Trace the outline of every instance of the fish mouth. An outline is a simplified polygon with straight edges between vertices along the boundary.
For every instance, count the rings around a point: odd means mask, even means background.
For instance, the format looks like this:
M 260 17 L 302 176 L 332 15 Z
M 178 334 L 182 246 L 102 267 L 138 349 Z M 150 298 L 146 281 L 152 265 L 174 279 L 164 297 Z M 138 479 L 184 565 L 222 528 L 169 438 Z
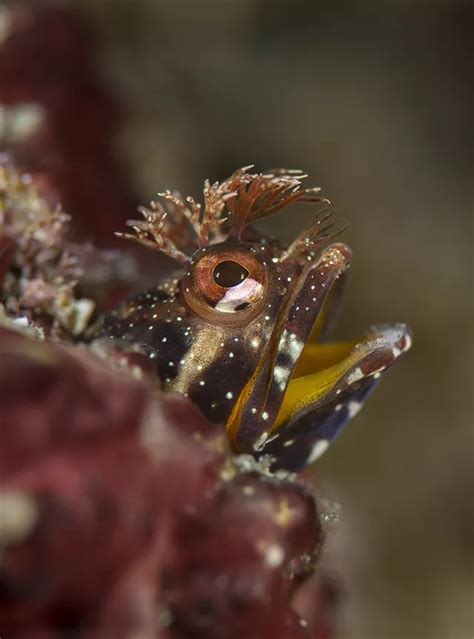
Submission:
M 352 402 L 347 412 L 353 415 L 361 402 L 353 400 L 373 386 L 398 357 L 411 346 L 410 330 L 403 324 L 374 327 L 362 340 L 339 343 L 314 343 L 314 334 L 321 331 L 321 319 L 325 313 L 328 297 L 342 287 L 344 274 L 350 266 L 351 251 L 345 244 L 337 243 L 326 248 L 317 261 L 309 264 L 299 276 L 292 291 L 280 312 L 278 321 L 251 378 L 240 395 L 226 426 L 231 443 L 236 452 L 258 452 L 306 414 L 332 404 L 339 409 Z

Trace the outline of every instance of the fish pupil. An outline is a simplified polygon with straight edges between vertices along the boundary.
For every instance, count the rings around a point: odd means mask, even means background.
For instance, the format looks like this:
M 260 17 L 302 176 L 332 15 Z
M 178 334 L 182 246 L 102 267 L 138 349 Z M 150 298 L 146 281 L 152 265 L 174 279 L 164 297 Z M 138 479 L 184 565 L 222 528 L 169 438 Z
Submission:
M 216 284 L 224 288 L 230 288 L 238 285 L 248 277 L 249 273 L 247 269 L 237 262 L 229 260 L 225 260 L 216 266 L 213 271 L 213 278 Z

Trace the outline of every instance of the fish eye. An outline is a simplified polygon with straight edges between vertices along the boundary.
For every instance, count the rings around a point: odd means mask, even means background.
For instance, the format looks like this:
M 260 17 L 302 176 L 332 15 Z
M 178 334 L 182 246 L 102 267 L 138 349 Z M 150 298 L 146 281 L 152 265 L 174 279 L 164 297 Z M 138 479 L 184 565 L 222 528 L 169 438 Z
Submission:
M 241 245 L 234 248 L 226 246 L 226 248 L 217 245 L 209 249 L 204 249 L 193 256 L 189 269 L 182 282 L 184 298 L 193 311 L 211 322 L 227 324 L 244 323 L 255 317 L 262 308 L 267 294 L 268 271 L 265 262 L 253 252 Z
M 249 276 L 249 271 L 237 261 L 226 260 L 219 263 L 213 270 L 213 278 L 215 283 L 224 288 L 231 288 L 237 286 Z

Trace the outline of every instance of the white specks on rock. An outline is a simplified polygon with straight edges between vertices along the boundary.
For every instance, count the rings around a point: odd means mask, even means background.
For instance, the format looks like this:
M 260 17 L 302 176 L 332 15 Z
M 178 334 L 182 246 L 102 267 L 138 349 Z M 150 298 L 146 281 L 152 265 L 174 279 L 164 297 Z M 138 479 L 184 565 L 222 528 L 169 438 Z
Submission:
M 276 568 L 282 565 L 285 558 L 285 554 L 283 549 L 280 545 L 276 544 L 269 544 L 263 551 L 264 560 L 266 565 L 271 568 Z
M 24 540 L 33 530 L 39 518 L 39 510 L 34 498 L 24 492 L 15 490 L 6 490 L 0 491 L 0 547 L 4 547 L 10 544 L 17 544 Z

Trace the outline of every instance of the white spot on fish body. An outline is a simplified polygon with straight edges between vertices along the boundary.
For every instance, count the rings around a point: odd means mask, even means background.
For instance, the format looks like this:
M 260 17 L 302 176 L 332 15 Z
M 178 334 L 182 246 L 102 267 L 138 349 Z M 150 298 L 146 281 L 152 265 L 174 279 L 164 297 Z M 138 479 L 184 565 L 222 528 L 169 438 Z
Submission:
M 403 348 L 403 352 L 405 352 L 410 349 L 412 345 L 412 341 L 411 337 L 407 332 L 405 335 L 405 347 Z
M 317 441 L 314 445 L 310 454 L 307 459 L 306 464 L 310 464 L 317 460 L 327 449 L 330 443 L 327 439 L 322 439 Z
M 267 439 L 269 433 L 267 432 L 263 432 L 255 443 L 253 447 L 255 451 L 260 451 L 263 449 Z
M 353 418 L 354 416 L 358 414 L 362 407 L 362 403 L 355 401 L 350 401 L 347 406 L 348 414 L 349 418 Z
M 360 367 L 357 367 L 348 375 L 347 382 L 350 385 L 358 381 L 364 377 L 364 374 Z
M 274 368 L 273 372 L 273 376 L 277 383 L 280 384 L 284 383 L 283 384 L 287 381 L 289 376 L 289 372 L 288 368 L 286 368 L 280 365 L 276 365 Z

